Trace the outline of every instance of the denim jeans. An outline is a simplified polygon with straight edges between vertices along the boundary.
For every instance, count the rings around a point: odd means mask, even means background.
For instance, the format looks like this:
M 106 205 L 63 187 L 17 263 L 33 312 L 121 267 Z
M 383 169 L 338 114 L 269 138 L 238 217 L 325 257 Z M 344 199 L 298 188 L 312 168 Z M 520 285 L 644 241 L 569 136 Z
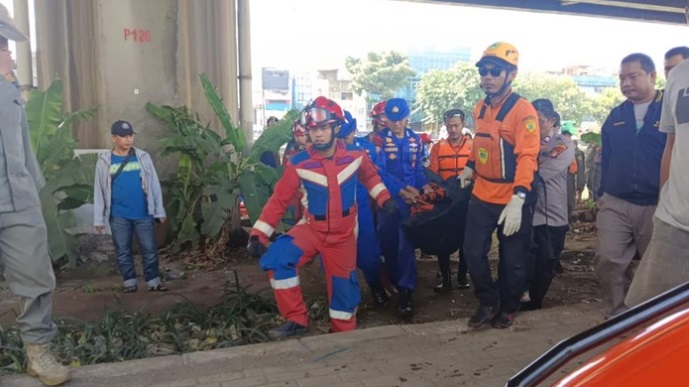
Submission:
M 143 260 L 144 276 L 147 286 L 154 287 L 160 284 L 159 271 L 159 260 L 155 229 L 155 223 L 152 217 L 139 220 L 133 220 L 111 217 L 110 222 L 113 242 L 115 249 L 118 269 L 123 278 L 125 287 L 137 285 L 138 281 L 132 253 L 133 237 L 133 233 L 136 233 L 139 243 L 140 250 Z

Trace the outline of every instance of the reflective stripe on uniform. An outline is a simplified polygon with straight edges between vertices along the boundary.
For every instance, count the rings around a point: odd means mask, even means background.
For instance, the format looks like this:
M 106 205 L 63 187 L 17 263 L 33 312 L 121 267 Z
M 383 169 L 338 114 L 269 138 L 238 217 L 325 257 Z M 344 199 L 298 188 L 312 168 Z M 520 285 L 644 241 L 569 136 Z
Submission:
M 270 279 L 271 287 L 276 290 L 281 289 L 287 289 L 299 286 L 300 285 L 300 281 L 298 276 L 290 278 L 281 280 Z
M 337 174 L 337 178 L 338 184 L 342 184 L 344 181 L 348 180 L 351 176 L 357 172 L 362 162 L 362 156 L 352 162 L 344 169 Z
M 349 320 L 353 318 L 354 317 L 354 313 L 345 312 L 341 311 L 337 311 L 332 309 L 329 309 L 329 315 L 331 319 L 345 320 Z
M 258 220 L 254 225 L 253 227 L 258 230 L 265 234 L 265 235 L 269 237 L 272 236 L 272 235 L 274 231 L 274 227 L 273 227 L 267 223 L 261 220 Z
M 374 199 L 376 199 L 379 194 L 386 190 L 386 189 L 385 185 L 381 182 L 374 186 L 370 191 L 370 196 Z
M 299 177 L 307 181 L 326 187 L 328 186 L 327 178 L 325 175 L 312 171 L 304 169 L 299 169 L 299 167 L 296 171 Z

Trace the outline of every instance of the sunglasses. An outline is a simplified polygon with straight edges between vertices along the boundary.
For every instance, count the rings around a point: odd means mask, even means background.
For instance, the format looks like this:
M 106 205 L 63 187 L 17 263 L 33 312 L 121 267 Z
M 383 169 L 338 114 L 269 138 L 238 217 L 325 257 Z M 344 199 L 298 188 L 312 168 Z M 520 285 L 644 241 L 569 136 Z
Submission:
M 485 68 L 487 67 L 479 67 L 478 71 L 481 77 L 485 76 L 489 74 L 489 72 L 492 77 L 497 77 L 506 69 L 502 67 Z

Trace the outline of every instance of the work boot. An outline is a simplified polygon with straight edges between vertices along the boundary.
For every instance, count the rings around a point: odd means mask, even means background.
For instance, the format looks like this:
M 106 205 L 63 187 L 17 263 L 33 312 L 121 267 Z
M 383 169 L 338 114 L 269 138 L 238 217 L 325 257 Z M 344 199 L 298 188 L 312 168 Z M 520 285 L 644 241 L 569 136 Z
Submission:
M 70 371 L 68 367 L 64 366 L 57 361 L 50 351 L 50 344 L 26 344 L 26 352 L 28 361 L 27 372 L 30 376 L 38 377 L 41 382 L 47 386 L 56 386 L 66 383 L 70 378 Z
M 308 327 L 304 326 L 292 321 L 287 321 L 278 327 L 274 328 L 269 331 L 269 336 L 273 339 L 279 339 L 304 334 L 308 332 Z
M 465 289 L 470 288 L 470 283 L 468 278 L 468 274 L 466 271 L 462 271 L 460 270 L 457 274 L 457 278 L 458 288 L 461 289 Z
M 376 306 L 382 307 L 386 305 L 389 299 L 388 295 L 385 289 L 381 283 L 376 281 L 367 282 L 370 288 L 373 299 Z
M 447 292 L 452 290 L 453 286 L 451 278 L 450 263 L 450 259 L 449 255 L 438 255 L 438 261 L 440 272 L 441 282 L 434 287 L 434 291 L 439 293 L 442 292 Z
M 492 321 L 498 312 L 496 306 L 479 306 L 479 307 L 473 316 L 468 320 L 468 326 L 472 328 L 480 328 L 487 323 Z
M 514 315 L 515 314 L 511 313 L 500 312 L 493 320 L 491 325 L 495 328 L 498 329 L 505 329 L 511 326 L 514 320 Z
M 401 318 L 406 319 L 410 318 L 413 314 L 412 303 L 412 291 L 407 289 L 399 289 L 399 296 L 398 311 Z
M 433 288 L 434 292 L 439 293 L 449 292 L 449 291 L 453 290 L 453 285 L 452 281 L 451 276 L 447 275 L 443 275 L 443 273 L 441 273 L 440 277 L 441 279 L 439 283 Z

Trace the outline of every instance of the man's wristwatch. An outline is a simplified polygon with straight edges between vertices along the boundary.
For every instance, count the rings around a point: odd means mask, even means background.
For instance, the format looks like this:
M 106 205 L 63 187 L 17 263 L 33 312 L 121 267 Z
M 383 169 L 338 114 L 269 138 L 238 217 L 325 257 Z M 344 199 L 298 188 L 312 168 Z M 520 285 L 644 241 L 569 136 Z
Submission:
M 527 194 L 526 190 L 521 187 L 519 187 L 514 190 L 514 194 L 518 196 L 520 199 L 525 200 L 527 195 Z

